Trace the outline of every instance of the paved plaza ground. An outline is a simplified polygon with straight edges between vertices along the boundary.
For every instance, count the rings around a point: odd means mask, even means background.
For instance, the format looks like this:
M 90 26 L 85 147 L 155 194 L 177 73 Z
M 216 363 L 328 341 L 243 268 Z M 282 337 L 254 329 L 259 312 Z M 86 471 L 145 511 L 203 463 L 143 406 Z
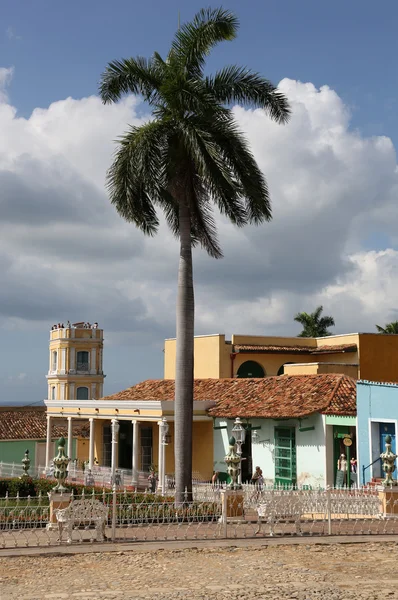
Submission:
M 251 544 L 247 540 L 246 545 L 196 548 L 150 547 L 146 550 L 130 548 L 126 551 L 73 553 L 73 549 L 69 547 L 69 554 L 59 555 L 52 552 L 47 555 L 0 556 L 0 600 L 51 600 L 144 599 L 168 600 L 185 599 L 244 600 L 248 599 L 265 600 L 293 599 L 300 600 L 341 600 L 351 598 L 379 600 L 398 598 L 398 541 L 333 544 Z

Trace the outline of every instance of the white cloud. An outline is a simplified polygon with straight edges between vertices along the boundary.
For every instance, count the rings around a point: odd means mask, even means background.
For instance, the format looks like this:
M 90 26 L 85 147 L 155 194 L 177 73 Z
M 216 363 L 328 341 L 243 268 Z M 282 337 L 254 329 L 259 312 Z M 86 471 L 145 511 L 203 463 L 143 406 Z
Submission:
M 13 76 L 14 71 L 13 67 L 8 68 L 0 67 L 0 103 L 7 103 L 8 97 L 6 91 L 9 84 Z M 10 107 L 3 107 L 7 113 Z
M 350 129 L 350 113 L 338 95 L 325 85 L 319 91 L 312 85 L 284 79 L 279 85 L 291 101 L 293 112 L 292 122 L 283 127 L 271 122 L 262 112 L 235 107 L 236 118 L 252 144 L 257 159 L 267 176 L 273 203 L 274 221 L 261 227 L 238 230 L 219 217 L 219 232 L 225 258 L 216 262 L 198 250 L 194 252 L 198 334 L 215 331 L 290 334 L 298 330 L 291 317 L 299 310 L 310 310 L 320 303 L 336 318 L 337 331 L 371 329 L 394 316 L 395 285 L 393 276 L 398 266 L 395 224 L 398 216 L 396 159 L 393 145 L 387 137 L 367 138 Z M 0 289 L 0 315 L 2 326 L 12 330 L 30 321 L 39 327 L 70 318 L 97 320 L 109 331 L 129 333 L 140 339 L 160 340 L 166 335 L 174 334 L 178 246 L 164 227 L 156 238 L 149 239 L 119 218 L 104 193 L 104 178 L 114 147 L 113 142 L 129 123 L 142 123 L 139 101 L 130 97 L 113 106 L 103 106 L 97 97 L 61 100 L 44 109 L 35 109 L 29 119 L 19 118 L 3 95 L 0 105 L 0 184 L 1 188 L 0 265 L 5 280 Z M 382 235 L 387 247 L 383 251 L 368 249 L 368 239 Z M 4 90 L 12 75 L 12 69 L 0 69 L 0 89 Z
M 20 40 L 23 38 L 19 35 L 18 35 L 14 28 L 12 26 L 8 26 L 6 30 L 6 35 L 9 40 Z

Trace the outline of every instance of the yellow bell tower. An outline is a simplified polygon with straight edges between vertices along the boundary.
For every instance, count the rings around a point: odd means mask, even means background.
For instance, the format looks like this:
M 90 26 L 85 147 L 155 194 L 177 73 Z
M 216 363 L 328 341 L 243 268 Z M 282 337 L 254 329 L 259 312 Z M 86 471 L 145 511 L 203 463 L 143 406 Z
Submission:
M 99 328 L 97 323 L 92 324 L 81 322 L 72 324 L 68 321 L 66 325 L 62 324 L 54 325 L 50 331 L 49 354 L 49 370 L 47 375 L 48 385 L 48 400 L 84 400 L 101 398 L 103 394 L 103 383 L 105 375 L 103 373 L 103 330 Z

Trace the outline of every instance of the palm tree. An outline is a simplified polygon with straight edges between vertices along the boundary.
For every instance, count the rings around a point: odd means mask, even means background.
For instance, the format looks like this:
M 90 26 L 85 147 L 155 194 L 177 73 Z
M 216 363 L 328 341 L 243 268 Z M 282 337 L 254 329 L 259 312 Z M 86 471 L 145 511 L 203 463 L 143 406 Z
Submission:
M 334 326 L 335 324 L 334 318 L 330 316 L 326 316 L 320 317 L 324 307 L 320 306 L 319 305 L 313 313 L 309 314 L 305 312 L 299 313 L 295 315 L 294 320 L 300 323 L 303 327 L 303 331 L 297 337 L 323 337 L 331 335 L 331 331 L 328 331 L 328 327 Z
M 188 499 L 192 499 L 192 443 L 194 332 L 194 297 L 192 263 L 192 248 L 199 243 L 214 258 L 222 258 L 212 211 L 212 203 L 238 227 L 251 223 L 258 224 L 271 220 L 270 200 L 266 181 L 253 156 L 246 140 L 235 122 L 231 108 L 232 103 L 262 108 L 274 121 L 286 123 L 290 113 L 287 100 L 272 83 L 246 68 L 228 65 L 213 75 L 204 75 L 205 58 L 219 42 L 233 40 L 237 35 L 238 21 L 233 13 L 220 8 L 201 10 L 192 20 L 177 30 L 165 61 L 156 51 L 151 59 L 131 58 L 109 63 L 100 81 L 100 94 L 104 103 L 117 102 L 124 93 L 140 94 L 152 110 L 152 118 L 140 127 L 133 126 L 121 137 L 107 180 L 110 199 L 118 212 L 125 220 L 133 223 L 146 234 L 152 236 L 157 232 L 159 224 L 157 209 L 162 210 L 172 231 L 180 241 L 176 326 L 175 427 L 176 502 L 181 504 L 187 487 Z
M 397 321 L 386 324 L 384 328 L 378 325 L 376 325 L 376 327 L 379 333 L 384 334 L 398 334 L 398 321 Z

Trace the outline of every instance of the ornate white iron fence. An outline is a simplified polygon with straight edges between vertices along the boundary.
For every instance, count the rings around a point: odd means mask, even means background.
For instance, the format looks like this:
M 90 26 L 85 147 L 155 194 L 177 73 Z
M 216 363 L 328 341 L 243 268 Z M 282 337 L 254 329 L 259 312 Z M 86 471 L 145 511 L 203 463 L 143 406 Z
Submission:
M 338 489 L 316 490 L 245 488 L 235 492 L 210 486 L 195 486 L 194 502 L 176 507 L 173 495 L 162 497 L 150 494 L 116 490 L 97 492 L 77 496 L 67 493 L 52 496 L 52 503 L 47 495 L 25 498 L 17 496 L 0 498 L 0 547 L 43 546 L 65 544 L 128 542 L 156 540 L 172 540 L 263 537 L 272 536 L 293 536 L 376 534 L 398 534 L 398 503 L 391 494 L 373 489 Z

